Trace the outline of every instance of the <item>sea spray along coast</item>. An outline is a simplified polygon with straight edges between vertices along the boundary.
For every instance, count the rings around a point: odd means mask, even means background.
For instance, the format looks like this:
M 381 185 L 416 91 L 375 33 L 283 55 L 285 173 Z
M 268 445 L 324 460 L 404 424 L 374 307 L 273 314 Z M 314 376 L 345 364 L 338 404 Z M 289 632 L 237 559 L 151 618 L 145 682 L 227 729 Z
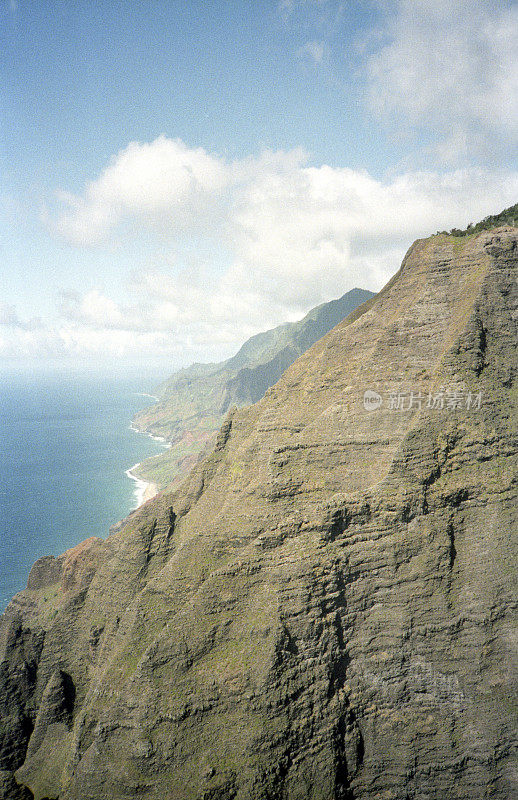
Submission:
M 125 473 L 131 480 L 135 482 L 135 508 L 137 508 L 145 502 L 155 496 L 158 490 L 157 485 L 151 482 L 147 482 L 139 478 L 133 474 L 133 470 L 139 468 L 141 464 L 138 461 L 133 467 L 125 471 Z
M 156 495 L 159 490 L 159 485 L 153 481 L 145 480 L 136 474 L 136 470 L 142 470 L 142 462 L 138 462 L 125 472 L 128 478 L 135 482 L 135 492 L 136 508 Z M 167 449 L 171 447 L 171 443 L 166 440 L 164 436 L 157 436 L 148 432 L 149 438 L 161 444 L 163 448 Z M 139 397 L 143 397 L 157 401 L 160 399 L 157 396 L 145 393 L 137 393 Z M 132 423 L 129 428 L 137 434 L 142 432 Z
M 137 476 L 136 471 L 142 468 L 142 462 L 138 462 L 124 473 L 135 483 L 135 497 L 136 503 L 135 508 L 138 508 L 142 503 L 146 502 L 157 494 L 159 488 L 158 484 L 151 481 L 147 481 Z M 162 447 L 167 449 L 172 446 L 163 436 L 157 436 L 148 433 L 149 438 L 156 442 L 160 443 Z M 158 397 L 148 394 L 138 393 L 138 397 L 144 397 L 158 401 Z M 142 433 L 132 424 L 129 429 L 137 433 Z

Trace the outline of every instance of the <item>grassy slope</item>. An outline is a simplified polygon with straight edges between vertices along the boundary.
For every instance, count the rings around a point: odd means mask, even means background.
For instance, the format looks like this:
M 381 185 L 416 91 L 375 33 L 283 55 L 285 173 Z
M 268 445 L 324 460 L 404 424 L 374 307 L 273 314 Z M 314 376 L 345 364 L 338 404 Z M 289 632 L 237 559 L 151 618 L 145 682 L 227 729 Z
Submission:
M 340 298 L 316 307 L 297 323 L 288 323 L 250 338 L 233 357 L 219 364 L 195 364 L 172 375 L 159 389 L 160 401 L 137 415 L 134 421 L 136 426 L 155 435 L 163 436 L 172 443 L 171 448 L 164 453 L 146 460 L 134 473 L 163 487 L 181 479 L 197 461 L 211 443 L 227 412 L 233 406 L 240 407 L 258 401 L 269 387 L 277 381 L 288 366 L 327 332 L 362 304 L 374 296 L 372 292 L 360 289 L 353 289 Z

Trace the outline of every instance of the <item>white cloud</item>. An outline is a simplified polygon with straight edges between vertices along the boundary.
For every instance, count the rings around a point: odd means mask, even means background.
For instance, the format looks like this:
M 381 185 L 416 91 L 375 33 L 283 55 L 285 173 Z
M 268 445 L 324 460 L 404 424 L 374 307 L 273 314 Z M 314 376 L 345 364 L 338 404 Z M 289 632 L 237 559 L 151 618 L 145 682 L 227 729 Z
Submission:
M 105 296 L 99 290 L 95 289 L 86 293 L 83 297 L 73 292 L 64 292 L 60 309 L 63 316 L 71 320 L 78 320 L 88 325 L 106 329 L 128 327 L 123 313 L 115 301 Z
M 517 201 L 518 174 L 469 169 L 446 172 L 406 172 L 383 182 L 362 171 L 327 166 L 311 167 L 303 150 L 269 153 L 232 162 L 163 137 L 149 144 L 130 144 L 79 197 L 65 196 L 65 209 L 54 221 L 54 230 L 83 247 L 103 239 L 134 252 L 134 238 L 159 231 L 162 255 L 152 265 L 136 264 L 129 290 L 131 298 L 126 304 L 96 287 L 82 295 L 65 292 L 60 308 L 62 322 L 54 330 L 54 339 L 47 330 L 40 333 L 41 347 L 65 353 L 79 352 L 134 355 L 148 348 L 151 354 L 182 354 L 182 361 L 217 358 L 224 351 L 230 354 L 247 336 L 284 321 L 297 318 L 315 304 L 338 296 L 354 286 L 379 289 L 396 270 L 405 251 L 414 239 L 440 229 L 466 225 Z M 24 348 L 39 346 L 36 331 L 33 337 L 22 337 Z
M 368 96 L 371 109 L 380 116 L 390 121 L 400 132 L 414 128 L 438 137 L 437 153 L 447 162 L 456 163 L 460 158 L 482 153 L 488 160 L 495 157 L 496 150 L 516 143 L 518 132 L 518 11 L 517 3 L 498 0 L 383 0 L 378 3 L 384 12 L 384 23 L 376 40 L 381 43 L 367 60 Z
M 132 143 L 118 154 L 97 180 L 90 184 L 82 197 L 61 193 L 58 198 L 67 209 L 54 224 L 56 231 L 72 242 L 79 244 L 89 244 L 102 241 L 108 232 L 122 220 L 134 217 L 160 227 L 174 228 L 179 231 L 191 225 L 195 216 L 199 220 L 202 211 L 208 216 L 213 210 L 209 201 L 223 189 L 230 179 L 228 168 L 221 159 L 207 154 L 202 148 L 189 149 L 179 140 L 172 140 L 162 136 L 150 144 Z
M 14 306 L 2 303 L 0 305 L 0 325 L 7 326 L 17 327 L 21 324 Z
M 28 331 L 20 329 L 8 332 L 2 331 L 0 335 L 0 357 L 5 359 L 38 358 L 93 358 L 97 360 L 126 358 L 135 359 L 142 357 L 166 357 L 176 359 L 176 363 L 181 363 L 182 345 L 173 341 L 169 335 L 163 333 L 143 332 L 124 330 L 95 329 L 85 326 L 62 325 L 51 329 L 42 329 L 38 331 Z

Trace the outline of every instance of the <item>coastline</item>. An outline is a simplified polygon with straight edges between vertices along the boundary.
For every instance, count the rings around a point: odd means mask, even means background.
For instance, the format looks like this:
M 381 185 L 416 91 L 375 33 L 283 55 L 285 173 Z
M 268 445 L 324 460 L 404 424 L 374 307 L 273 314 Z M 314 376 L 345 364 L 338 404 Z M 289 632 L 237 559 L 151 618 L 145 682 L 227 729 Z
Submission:
M 135 507 L 131 510 L 135 510 L 152 498 L 158 493 L 158 485 L 152 482 L 145 481 L 133 474 L 133 470 L 138 468 L 141 462 L 138 462 L 129 469 L 125 471 L 126 476 L 135 482 L 134 492 L 136 503 Z
M 108 537 L 112 528 L 156 494 L 159 487 L 153 474 L 146 476 L 146 458 L 163 453 L 165 443 L 136 435 L 128 429 L 135 411 L 153 398 L 135 397 L 134 387 L 142 378 L 124 370 L 109 376 L 102 367 L 85 370 L 81 365 L 62 368 L 43 365 L 32 371 L 6 369 L 1 398 L 2 405 L 1 426 L 4 448 L 4 466 L 2 478 L 4 524 L 0 533 L 2 560 L 0 567 L 0 614 L 15 594 L 25 588 L 31 567 L 40 558 L 49 554 L 58 556 L 93 535 L 101 539 Z M 137 461 L 142 463 L 130 476 L 126 473 Z M 38 485 L 37 493 L 27 488 Z
M 133 431 L 140 434 L 144 433 L 152 439 L 156 441 L 161 442 L 164 448 L 166 449 L 171 447 L 171 443 L 165 437 L 158 435 L 153 434 L 147 431 L 135 427 L 132 422 L 129 427 Z
M 143 392 L 135 392 L 136 395 L 140 397 L 146 397 L 152 399 L 156 402 L 158 402 L 160 398 L 155 395 Z
M 126 476 L 135 482 L 134 492 L 136 504 L 132 511 L 137 509 L 159 493 L 159 485 L 151 481 L 147 481 L 133 474 L 133 471 L 140 467 L 143 462 L 138 462 L 125 471 Z M 149 432 L 140 430 L 131 423 L 129 429 L 140 434 L 144 433 L 152 439 L 161 443 L 164 448 L 166 449 L 171 447 L 171 443 L 167 441 L 165 437 L 155 435 Z M 155 396 L 146 394 L 145 396 L 152 397 Z

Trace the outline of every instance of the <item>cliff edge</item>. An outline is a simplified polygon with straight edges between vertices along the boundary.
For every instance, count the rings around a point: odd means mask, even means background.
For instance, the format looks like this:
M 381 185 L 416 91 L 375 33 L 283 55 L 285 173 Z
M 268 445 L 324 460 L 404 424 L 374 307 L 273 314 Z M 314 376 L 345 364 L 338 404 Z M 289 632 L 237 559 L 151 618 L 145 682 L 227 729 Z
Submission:
M 285 370 L 304 352 L 336 325 L 375 295 L 371 291 L 355 288 L 337 299 L 322 304 L 312 309 L 298 322 L 287 323 L 253 336 L 245 342 L 235 355 L 223 362 L 212 364 L 194 364 L 172 375 L 158 390 L 160 397 L 157 403 L 135 415 L 133 423 L 136 428 L 167 440 L 170 446 L 163 454 L 146 459 L 134 470 L 137 476 L 155 483 L 161 489 L 178 487 L 195 464 L 213 448 L 217 433 L 229 409 L 254 403 L 263 397 L 267 389 L 278 381 Z
M 400 270 L 382 292 L 305 352 L 256 405 L 228 414 L 212 453 L 177 491 L 161 495 L 130 516 L 122 529 L 104 541 L 91 539 L 59 558 L 36 563 L 27 588 L 12 601 L 3 618 L 0 633 L 1 772 L 5 798 L 203 800 L 507 800 L 516 793 L 515 743 L 516 583 L 516 281 L 518 228 L 504 227 L 463 237 L 441 235 L 413 243 Z

